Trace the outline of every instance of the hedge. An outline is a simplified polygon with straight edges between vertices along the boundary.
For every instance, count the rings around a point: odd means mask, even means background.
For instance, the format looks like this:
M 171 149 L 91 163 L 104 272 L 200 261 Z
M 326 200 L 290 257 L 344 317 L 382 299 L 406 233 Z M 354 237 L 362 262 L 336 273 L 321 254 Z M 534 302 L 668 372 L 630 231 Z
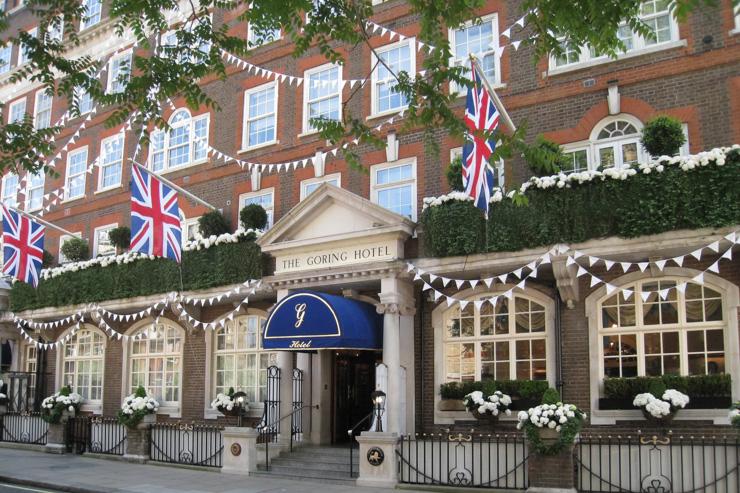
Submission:
M 628 238 L 682 229 L 692 229 L 740 224 L 740 152 L 730 152 L 724 166 L 709 165 L 686 171 L 677 166 L 666 167 L 662 173 L 638 174 L 625 180 L 606 179 L 593 181 L 570 187 L 540 189 L 532 187 L 527 190 L 528 204 L 516 205 L 508 199 L 491 204 L 487 229 L 482 213 L 469 201 L 450 201 L 426 208 L 420 217 L 426 254 L 439 257 L 498 251 L 513 251 L 561 243 L 574 243 L 596 238 L 616 236 Z
M 451 382 L 445 383 L 440 386 L 440 394 L 442 399 L 457 399 L 462 400 L 464 396 L 474 391 L 481 391 L 488 395 L 493 394 L 494 391 L 498 390 L 513 397 L 520 397 L 524 399 L 530 399 L 540 402 L 543 394 L 549 387 L 548 381 L 512 380 L 482 380 L 484 381 L 462 382 Z
M 176 262 L 166 259 L 158 258 L 153 260 L 142 259 L 126 264 L 114 264 L 103 267 L 95 266 L 82 270 L 64 273 L 53 278 L 41 280 L 37 289 L 20 282 L 13 283 L 10 294 L 10 310 L 17 311 L 53 306 L 61 306 L 170 292 L 180 289 L 180 270 Z M 187 290 L 202 289 L 243 282 L 248 279 L 260 278 L 262 274 L 262 256 L 260 248 L 251 239 L 235 243 L 225 243 L 205 249 L 182 252 L 182 289 Z
M 731 397 L 731 376 L 726 374 L 715 374 L 713 375 L 681 376 L 675 375 L 664 375 L 660 377 L 607 378 L 604 379 L 604 394 L 606 398 L 621 399 L 633 399 L 637 394 L 647 392 L 654 381 L 662 381 L 666 388 L 678 390 L 692 397 Z

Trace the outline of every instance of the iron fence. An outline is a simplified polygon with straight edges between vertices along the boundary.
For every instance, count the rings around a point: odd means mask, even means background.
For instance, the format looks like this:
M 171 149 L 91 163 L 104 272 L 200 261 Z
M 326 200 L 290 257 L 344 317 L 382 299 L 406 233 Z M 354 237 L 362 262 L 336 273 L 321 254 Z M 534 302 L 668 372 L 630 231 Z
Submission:
M 9 412 L 4 415 L 0 416 L 0 441 L 8 442 L 45 445 L 47 440 L 48 428 L 48 424 L 41 418 L 41 413 L 23 411 L 25 412 Z
M 3 379 L 6 389 L 8 411 L 13 412 L 40 411 L 40 404 L 44 397 L 49 394 L 48 382 L 50 381 L 50 375 L 44 373 L 11 371 L 3 374 Z
M 523 436 L 519 434 L 477 434 L 471 431 L 470 433 L 450 433 L 405 435 L 401 437 L 397 453 L 399 464 L 399 481 L 408 484 L 525 490 L 528 486 L 527 466 L 528 450 Z
M 615 492 L 628 493 L 735 493 L 740 491 L 739 467 L 740 463 L 740 438 L 724 436 L 682 436 L 670 433 L 663 436 L 654 435 L 648 436 L 639 433 L 633 436 L 611 436 L 589 435 L 581 436 L 576 446 L 577 489 L 582 492 L 605 493 Z
M 263 417 L 256 427 L 259 432 L 258 443 L 276 442 L 280 431 L 280 391 L 281 369 L 274 365 L 266 368 L 266 398 L 264 402 Z
M 65 444 L 68 452 L 83 453 L 93 453 L 109 455 L 123 455 L 125 451 L 125 444 L 127 436 L 126 427 L 120 424 L 116 418 L 95 416 L 77 416 L 68 420 L 65 432 Z
M 222 467 L 222 453 L 223 449 L 222 426 L 197 424 L 193 423 L 158 423 L 151 426 L 150 453 L 151 460 L 160 462 L 213 467 Z

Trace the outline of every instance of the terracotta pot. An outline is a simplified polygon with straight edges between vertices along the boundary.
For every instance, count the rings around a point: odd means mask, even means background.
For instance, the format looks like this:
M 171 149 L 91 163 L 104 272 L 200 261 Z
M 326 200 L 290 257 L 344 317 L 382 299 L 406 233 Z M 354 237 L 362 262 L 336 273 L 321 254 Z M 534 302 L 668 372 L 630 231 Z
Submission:
M 480 421 L 486 422 L 491 425 L 495 425 L 498 421 L 499 417 L 498 415 L 494 415 L 487 413 L 482 414 L 475 410 L 471 412 L 475 418 Z
M 671 413 L 666 416 L 659 418 L 655 417 L 648 412 L 643 406 L 641 409 L 642 413 L 646 420 L 652 424 L 656 425 L 660 425 L 664 426 L 670 424 L 676 415 L 678 411 L 672 409 Z
M 438 411 L 465 411 L 466 409 L 464 404 L 462 400 L 456 399 L 443 399 L 439 401 L 438 406 Z

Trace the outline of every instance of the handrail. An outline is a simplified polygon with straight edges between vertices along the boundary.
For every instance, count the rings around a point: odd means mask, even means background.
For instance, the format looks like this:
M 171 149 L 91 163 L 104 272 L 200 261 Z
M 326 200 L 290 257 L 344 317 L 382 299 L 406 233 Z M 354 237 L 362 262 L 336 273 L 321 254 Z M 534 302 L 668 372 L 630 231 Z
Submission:
M 354 476 L 353 475 L 353 458 L 354 440 L 353 435 L 356 429 L 364 422 L 369 418 L 375 415 L 375 411 L 371 411 L 370 413 L 355 424 L 352 428 L 348 430 L 348 434 L 350 438 L 349 446 L 350 466 L 350 477 Z
M 264 430 L 269 429 L 274 427 L 285 419 L 293 416 L 298 412 L 306 408 L 312 408 L 319 409 L 319 404 L 314 405 L 304 405 L 296 409 L 294 409 L 289 413 L 283 416 L 269 424 L 260 425 L 261 423 L 253 428 L 261 432 Z M 265 449 L 265 466 L 266 470 L 269 470 L 269 440 L 264 441 Z M 290 436 L 290 450 L 292 453 L 293 443 L 293 430 L 291 425 Z

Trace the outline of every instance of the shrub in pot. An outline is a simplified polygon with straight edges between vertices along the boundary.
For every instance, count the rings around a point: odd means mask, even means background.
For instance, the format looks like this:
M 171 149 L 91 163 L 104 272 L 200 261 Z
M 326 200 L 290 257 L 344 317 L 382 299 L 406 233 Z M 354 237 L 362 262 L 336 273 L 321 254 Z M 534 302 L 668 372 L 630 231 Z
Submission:
M 678 411 L 686 406 L 689 402 L 689 397 L 678 390 L 666 388 L 662 381 L 656 381 L 651 384 L 649 392 L 639 394 L 634 398 L 633 405 L 640 408 L 645 418 L 649 421 L 655 424 L 667 424 L 673 419 Z
M 130 228 L 126 226 L 120 226 L 111 230 L 108 234 L 111 243 L 116 249 L 117 254 L 120 254 L 130 246 L 131 234 Z
M 542 455 L 556 455 L 564 450 L 571 449 L 587 415 L 579 410 L 575 405 L 561 403 L 559 399 L 559 393 L 554 389 L 549 389 L 543 396 L 543 403 L 526 411 L 521 411 L 518 415 L 517 429 L 523 429 L 526 437 L 533 450 Z M 559 401 L 548 404 L 555 399 Z
M 485 420 L 494 423 L 498 420 L 500 414 L 504 412 L 507 416 L 511 414 L 509 407 L 512 401 L 510 396 L 495 389 L 487 398 L 482 391 L 475 391 L 468 394 L 464 397 L 463 402 L 467 411 L 472 413 L 475 418 L 479 420 Z
M 205 238 L 212 236 L 218 236 L 229 232 L 229 226 L 228 222 L 221 212 L 217 211 L 211 211 L 201 216 L 198 220 L 199 228 L 201 235 Z
M 663 115 L 654 118 L 648 121 L 643 128 L 642 132 L 641 143 L 643 147 L 649 154 L 655 158 L 662 156 L 673 156 L 677 154 L 682 146 L 686 141 L 681 122 L 675 118 Z
M 246 394 L 243 392 L 235 392 L 232 386 L 230 387 L 226 394 L 222 393 L 218 393 L 216 397 L 211 404 L 212 409 L 216 409 L 217 410 L 226 416 L 239 416 L 248 406 L 246 399 Z
M 75 262 L 86 260 L 89 258 L 89 247 L 87 242 L 80 238 L 73 237 L 66 240 L 61 247 L 61 252 L 68 261 Z
M 51 424 L 56 424 L 60 422 L 63 416 L 74 416 L 81 406 L 83 399 L 79 394 L 72 392 L 70 386 L 64 386 L 57 392 L 45 398 L 41 403 L 42 419 Z
M 258 230 L 264 230 L 267 225 L 268 219 L 267 213 L 261 205 L 257 204 L 249 204 L 240 210 L 240 219 L 243 229 L 247 230 L 251 229 Z
M 117 414 L 117 418 L 118 422 L 130 428 L 135 428 L 141 423 L 148 425 L 156 421 L 156 413 L 159 407 L 158 401 L 151 396 L 148 396 L 144 388 L 140 385 L 134 393 L 125 397 Z

